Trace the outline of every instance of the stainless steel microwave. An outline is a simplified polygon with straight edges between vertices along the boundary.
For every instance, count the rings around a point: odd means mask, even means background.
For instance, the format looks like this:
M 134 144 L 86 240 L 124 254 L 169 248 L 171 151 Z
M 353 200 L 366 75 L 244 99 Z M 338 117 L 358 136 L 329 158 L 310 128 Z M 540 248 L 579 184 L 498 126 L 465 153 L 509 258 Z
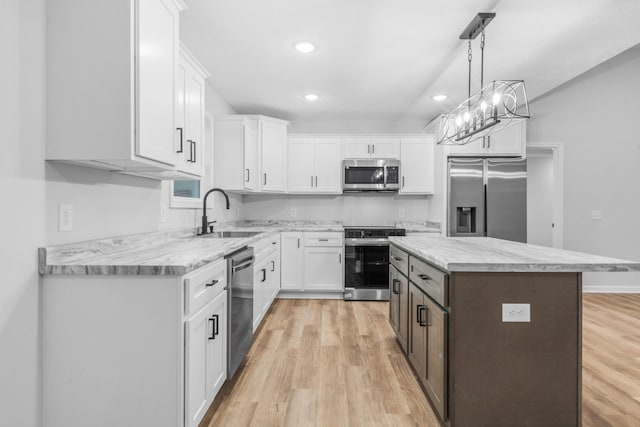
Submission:
M 343 173 L 342 179 L 344 192 L 357 191 L 398 191 L 400 188 L 400 161 L 395 159 L 352 159 L 348 160 L 343 160 Z

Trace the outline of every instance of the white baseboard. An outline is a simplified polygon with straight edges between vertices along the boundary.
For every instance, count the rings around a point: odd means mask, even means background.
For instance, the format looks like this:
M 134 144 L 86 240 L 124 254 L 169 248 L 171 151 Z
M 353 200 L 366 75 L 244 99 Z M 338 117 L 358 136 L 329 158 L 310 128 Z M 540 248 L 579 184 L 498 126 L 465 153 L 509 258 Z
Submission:
M 343 299 L 343 291 L 312 292 L 304 291 L 289 291 L 281 290 L 277 296 L 277 298 L 282 299 Z
M 640 293 L 640 285 L 583 285 L 583 293 Z

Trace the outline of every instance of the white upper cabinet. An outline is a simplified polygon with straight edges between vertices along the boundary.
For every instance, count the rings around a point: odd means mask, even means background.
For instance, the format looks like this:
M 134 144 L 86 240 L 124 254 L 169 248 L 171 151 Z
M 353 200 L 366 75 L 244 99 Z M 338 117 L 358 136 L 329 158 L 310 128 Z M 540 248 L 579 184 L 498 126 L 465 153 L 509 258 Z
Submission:
M 262 116 L 255 116 L 255 121 L 258 132 L 258 142 L 260 161 L 260 190 L 264 192 L 286 192 L 287 186 L 287 130 L 288 122 L 282 120 L 274 119 Z
M 183 0 L 147 0 L 112 2 L 85 0 L 80 8 L 77 2 L 69 0 L 50 0 L 47 4 L 47 82 L 47 160 L 58 160 L 127 173 L 140 174 L 160 179 L 183 178 L 187 176 L 178 171 L 179 158 L 176 154 L 175 135 L 176 82 L 178 77 L 179 38 L 179 11 L 184 8 Z
M 434 190 L 434 136 L 419 138 L 403 138 L 401 141 L 401 187 L 399 191 L 400 194 L 433 194 Z
M 336 194 L 341 193 L 341 168 L 340 149 L 341 143 L 339 138 L 296 138 L 289 138 L 289 193 L 313 193 Z
M 343 139 L 343 158 L 348 159 L 380 158 L 391 159 L 398 159 L 400 155 L 400 138 L 374 137 L 361 136 L 357 137 Z
M 315 158 L 315 140 L 304 138 L 289 139 L 289 165 L 288 170 L 289 174 L 288 181 L 289 188 L 288 189 L 290 193 L 308 193 L 313 192 L 314 188 Z
M 463 145 L 451 145 L 447 146 L 449 156 L 469 156 L 492 157 L 526 157 L 526 121 L 522 120 L 520 123 L 501 130 L 494 133 L 487 137 L 474 140 L 467 144 Z
M 257 160 L 258 156 L 257 141 L 257 132 L 252 121 L 243 116 L 219 116 L 214 119 L 214 184 L 227 191 L 240 192 L 255 191 L 258 187 Z
M 205 90 L 205 79 L 209 77 L 208 73 L 184 45 L 181 45 L 180 60 L 178 65 L 176 117 L 176 135 L 175 150 L 179 158 L 178 169 L 183 172 L 190 173 L 199 178 L 204 174 L 205 160 L 205 149 L 204 128 L 205 106 L 204 102 Z

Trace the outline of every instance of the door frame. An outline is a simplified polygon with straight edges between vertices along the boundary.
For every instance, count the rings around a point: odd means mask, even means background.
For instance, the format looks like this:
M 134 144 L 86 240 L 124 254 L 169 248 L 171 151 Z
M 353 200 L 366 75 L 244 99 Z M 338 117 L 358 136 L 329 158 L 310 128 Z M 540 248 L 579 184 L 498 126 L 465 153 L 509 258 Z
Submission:
M 526 143 L 527 157 L 530 149 L 534 151 L 537 149 L 552 149 L 552 156 L 554 177 L 553 184 L 554 191 L 553 200 L 553 212 L 552 247 L 557 248 L 563 248 L 563 232 L 564 218 L 563 214 L 564 200 L 564 143 L 560 142 L 543 142 L 539 143 Z

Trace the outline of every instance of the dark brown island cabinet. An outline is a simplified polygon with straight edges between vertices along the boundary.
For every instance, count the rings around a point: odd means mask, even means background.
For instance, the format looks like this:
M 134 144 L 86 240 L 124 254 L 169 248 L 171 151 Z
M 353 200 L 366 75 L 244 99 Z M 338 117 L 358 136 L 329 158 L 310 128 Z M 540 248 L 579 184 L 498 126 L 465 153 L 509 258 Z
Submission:
M 488 271 L 468 272 L 446 271 L 392 244 L 390 251 L 390 306 L 389 319 L 401 347 L 420 381 L 424 391 L 443 426 L 465 427 L 564 426 L 580 426 L 581 404 L 581 272 L 496 272 Z

